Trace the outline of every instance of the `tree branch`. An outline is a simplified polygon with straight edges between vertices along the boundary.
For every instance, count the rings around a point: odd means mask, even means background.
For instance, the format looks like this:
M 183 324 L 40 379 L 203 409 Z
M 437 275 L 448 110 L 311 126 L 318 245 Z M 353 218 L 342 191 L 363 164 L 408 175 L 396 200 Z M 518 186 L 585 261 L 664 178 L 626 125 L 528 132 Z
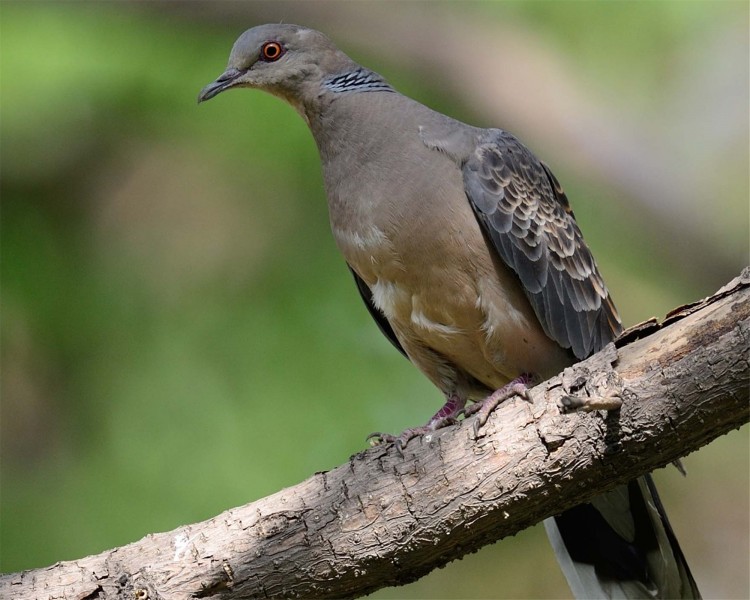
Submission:
M 156 598 L 356 597 L 383 587 L 411 582 L 435 568 L 573 506 L 615 486 L 678 459 L 749 421 L 750 268 L 712 297 L 671 312 L 661 325 L 653 320 L 630 329 L 613 345 L 531 390 L 531 402 L 514 398 L 499 407 L 476 439 L 468 422 L 410 442 L 402 459 L 392 446 L 367 449 L 330 472 L 318 473 L 302 483 L 204 522 L 145 537 L 137 542 L 94 556 L 0 577 L 1 598 Z M 622 399 L 621 410 L 564 415 L 559 408 L 565 397 Z

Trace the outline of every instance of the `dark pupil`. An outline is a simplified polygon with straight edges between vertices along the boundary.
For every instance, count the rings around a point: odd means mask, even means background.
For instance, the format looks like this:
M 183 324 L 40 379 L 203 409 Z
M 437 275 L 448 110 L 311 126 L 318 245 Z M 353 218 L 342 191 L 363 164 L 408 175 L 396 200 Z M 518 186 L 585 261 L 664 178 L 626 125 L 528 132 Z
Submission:
M 269 44 L 266 48 L 266 53 L 267 57 L 272 58 L 276 58 L 278 55 L 280 51 L 278 46 L 274 44 Z

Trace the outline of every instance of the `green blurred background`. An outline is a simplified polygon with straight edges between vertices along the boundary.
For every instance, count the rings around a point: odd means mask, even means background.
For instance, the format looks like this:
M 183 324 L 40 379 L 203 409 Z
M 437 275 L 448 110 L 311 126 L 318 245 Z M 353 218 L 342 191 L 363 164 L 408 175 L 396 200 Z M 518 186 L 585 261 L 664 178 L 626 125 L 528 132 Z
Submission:
M 395 432 L 424 421 L 442 403 L 439 393 L 385 341 L 371 322 L 331 239 L 315 146 L 300 117 L 278 100 L 257 92 L 233 91 L 199 107 L 194 103 L 199 89 L 222 72 L 231 45 L 242 30 L 266 21 L 298 22 L 324 30 L 357 60 L 379 71 L 404 92 L 465 121 L 512 130 L 549 164 L 563 183 L 627 326 L 713 292 L 748 263 L 748 2 L 610 2 L 394 3 L 265 2 L 55 3 L 3 1 L 0 6 L 2 207 L 2 438 L 0 570 L 8 572 L 80 557 L 217 514 L 344 463 L 374 430 Z M 748 598 L 748 430 L 747 426 L 686 458 L 687 480 L 668 468 L 655 474 L 677 533 L 706 598 Z M 569 594 L 539 526 L 446 567 L 411 585 L 375 593 L 376 598 L 480 598 L 565 597 Z

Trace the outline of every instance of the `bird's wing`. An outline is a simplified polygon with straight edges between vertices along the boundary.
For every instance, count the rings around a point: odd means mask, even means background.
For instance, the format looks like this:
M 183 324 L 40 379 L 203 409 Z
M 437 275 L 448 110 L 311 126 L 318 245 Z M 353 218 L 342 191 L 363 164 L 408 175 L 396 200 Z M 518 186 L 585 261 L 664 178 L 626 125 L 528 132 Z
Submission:
M 548 168 L 510 134 L 500 130 L 488 130 L 463 166 L 465 191 L 483 230 L 502 259 L 516 274 L 546 334 L 581 359 L 599 350 L 622 330 L 620 320 L 590 251 L 585 244 L 562 188 Z M 664 597 L 699 598 L 699 592 L 648 476 L 618 488 L 545 522 L 560 563 L 576 596 L 580 598 L 596 597 L 619 598 Z
M 406 357 L 409 358 L 398 340 L 393 329 L 384 314 L 374 305 L 370 288 L 367 285 L 349 265 L 348 266 L 353 276 L 358 290 L 370 314 L 375 321 L 380 330 L 393 345 L 398 350 Z
M 621 329 L 620 319 L 597 268 L 596 263 L 583 238 L 562 188 L 548 168 L 514 137 L 504 130 L 489 130 L 480 138 L 476 149 L 463 166 L 464 188 L 476 215 L 485 233 L 502 259 L 518 276 L 525 292 L 546 334 L 565 348 L 570 348 L 578 359 L 582 359 L 606 345 Z

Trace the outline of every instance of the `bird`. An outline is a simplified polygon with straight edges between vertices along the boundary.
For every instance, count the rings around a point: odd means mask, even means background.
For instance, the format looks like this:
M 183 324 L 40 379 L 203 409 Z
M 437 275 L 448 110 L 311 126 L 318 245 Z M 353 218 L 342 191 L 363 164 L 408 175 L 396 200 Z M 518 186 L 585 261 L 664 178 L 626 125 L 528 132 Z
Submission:
M 478 428 L 499 403 L 604 348 L 622 331 L 621 319 L 577 223 L 564 190 L 548 166 L 512 134 L 502 129 L 474 127 L 438 112 L 398 92 L 384 77 L 354 61 L 320 31 L 293 24 L 265 24 L 248 29 L 234 42 L 225 71 L 200 91 L 199 104 L 236 87 L 265 91 L 289 103 L 308 125 L 320 155 L 332 234 L 372 318 L 386 338 L 444 394 L 445 403 L 426 424 L 395 435 L 378 433 L 371 436 L 376 443 L 394 443 L 401 452 L 411 439 L 455 422 L 459 417 L 477 412 Z M 700 598 L 699 590 L 671 527 L 651 477 L 646 475 L 544 521 L 547 532 L 572 592 L 578 598 Z

